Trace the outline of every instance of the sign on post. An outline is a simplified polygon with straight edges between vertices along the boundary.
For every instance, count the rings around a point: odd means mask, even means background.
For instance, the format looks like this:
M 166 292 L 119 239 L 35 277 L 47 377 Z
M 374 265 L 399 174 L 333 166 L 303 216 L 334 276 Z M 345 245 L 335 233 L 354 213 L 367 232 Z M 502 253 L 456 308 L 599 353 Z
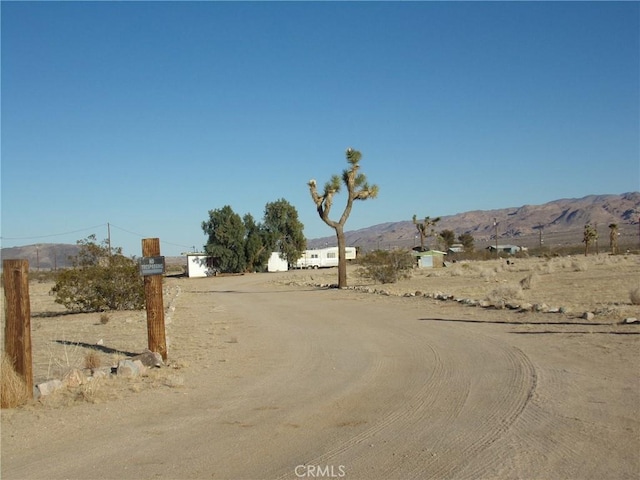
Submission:
M 160 275 L 164 274 L 165 270 L 165 256 L 152 256 L 150 257 L 143 257 L 139 259 L 140 272 L 142 276 L 155 275 Z

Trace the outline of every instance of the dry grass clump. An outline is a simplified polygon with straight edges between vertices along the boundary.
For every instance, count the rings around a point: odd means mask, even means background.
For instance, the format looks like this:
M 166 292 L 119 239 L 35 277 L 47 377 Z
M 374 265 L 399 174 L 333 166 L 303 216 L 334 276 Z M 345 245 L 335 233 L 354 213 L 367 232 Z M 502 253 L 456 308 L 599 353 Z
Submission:
M 1 408 L 13 408 L 26 403 L 31 398 L 29 394 L 26 390 L 26 384 L 22 377 L 17 374 L 14 368 L 13 363 L 4 351 L 0 363 L 0 373 L 1 377 L 0 392 L 0 404 Z
M 100 368 L 101 364 L 101 359 L 99 355 L 95 350 L 92 350 L 86 354 L 84 358 L 84 367 L 87 369 L 94 370 Z
M 631 289 L 629 293 L 631 304 L 636 305 L 640 305 L 640 287 L 636 287 L 636 288 Z
M 490 292 L 485 299 L 493 303 L 502 302 L 508 302 L 521 299 L 524 297 L 522 288 L 520 285 L 510 284 L 505 284 L 498 287 Z
M 534 272 L 520 280 L 519 284 L 522 289 L 525 290 L 531 289 L 537 282 L 539 278 L 537 274 Z
M 110 320 L 109 314 L 103 313 L 100 316 L 100 323 L 103 325 L 107 324 Z
M 571 270 L 575 272 L 578 272 L 585 271 L 589 268 L 587 262 L 581 259 L 572 259 L 571 266 Z

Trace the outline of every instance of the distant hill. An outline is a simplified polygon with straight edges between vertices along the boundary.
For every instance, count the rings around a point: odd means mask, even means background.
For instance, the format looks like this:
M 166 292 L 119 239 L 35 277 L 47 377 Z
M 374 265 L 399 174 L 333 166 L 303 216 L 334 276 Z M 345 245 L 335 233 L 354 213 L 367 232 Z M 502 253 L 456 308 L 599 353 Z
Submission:
M 477 249 L 495 242 L 494 218 L 497 222 L 498 241 L 503 244 L 514 244 L 530 247 L 538 246 L 541 240 L 545 246 L 579 245 L 582 241 L 583 228 L 586 223 L 596 224 L 601 244 L 608 246 L 609 231 L 608 224 L 618 223 L 620 235 L 619 245 L 638 246 L 638 219 L 640 215 L 640 192 L 631 192 L 618 195 L 592 195 L 577 199 L 560 199 L 540 205 L 528 205 L 494 210 L 472 211 L 442 217 L 435 227 L 436 231 L 451 230 L 458 236 L 464 232 L 473 235 Z M 410 220 L 380 224 L 357 230 L 344 232 L 348 245 L 360 247 L 366 251 L 378 248 L 411 247 L 419 244 L 416 227 Z M 336 245 L 336 239 L 334 235 L 308 240 L 308 249 Z M 439 216 L 436 210 L 422 211 L 417 209 L 408 213 L 417 215 L 419 219 L 429 216 L 433 218 Z M 428 238 L 426 243 L 435 246 L 433 238 Z M 357 207 L 352 214 L 357 216 Z
M 1 248 L 1 255 L 2 259 L 27 259 L 31 270 L 39 269 L 48 270 L 72 266 L 69 260 L 69 256 L 76 256 L 80 248 L 74 244 L 35 244 L 17 247 Z

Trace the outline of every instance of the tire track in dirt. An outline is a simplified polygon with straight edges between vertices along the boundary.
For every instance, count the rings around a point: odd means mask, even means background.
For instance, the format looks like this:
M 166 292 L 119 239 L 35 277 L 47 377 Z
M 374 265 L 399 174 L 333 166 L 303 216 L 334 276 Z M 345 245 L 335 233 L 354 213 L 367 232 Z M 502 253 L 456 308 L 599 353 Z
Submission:
M 483 338 L 460 331 L 448 332 L 438 329 L 443 341 L 437 344 L 415 335 L 410 329 L 404 331 L 396 326 L 388 335 L 395 336 L 396 347 L 404 350 L 405 356 L 399 370 L 407 369 L 410 364 L 424 364 L 430 367 L 429 375 L 406 375 L 407 382 L 403 386 L 407 394 L 407 401 L 400 405 L 386 405 L 387 411 L 372 425 L 320 455 L 306 460 L 308 465 L 347 464 L 354 477 L 368 476 L 368 465 L 376 465 L 375 476 L 390 478 L 447 478 L 452 476 L 503 435 L 520 416 L 533 395 L 536 383 L 536 371 L 527 356 L 521 351 L 488 337 Z M 478 479 L 492 469 L 492 462 L 485 462 L 473 469 Z M 385 446 L 382 453 L 376 447 L 376 443 Z M 377 383 L 384 382 L 385 378 L 371 379 Z M 488 374 L 485 367 L 493 369 Z

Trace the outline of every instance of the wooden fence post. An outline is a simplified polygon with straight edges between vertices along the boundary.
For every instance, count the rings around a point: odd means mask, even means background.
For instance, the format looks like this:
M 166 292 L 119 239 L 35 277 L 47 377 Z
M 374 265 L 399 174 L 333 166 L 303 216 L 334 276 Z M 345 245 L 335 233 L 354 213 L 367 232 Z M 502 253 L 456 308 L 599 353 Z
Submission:
M 4 346 L 5 352 L 13 363 L 16 373 L 24 379 L 27 398 L 33 397 L 33 378 L 31 332 L 30 327 L 30 303 L 28 277 L 29 266 L 28 260 L 20 259 L 15 260 L 7 259 L 3 261 L 3 274 L 5 301 L 5 333 Z
M 148 275 L 144 277 L 144 284 L 147 318 L 148 344 L 149 350 L 159 353 L 165 362 L 167 361 L 167 352 L 164 315 L 162 284 L 162 275 Z M 158 238 L 148 238 L 142 240 L 142 253 L 143 257 L 151 257 L 160 256 L 160 242 Z

